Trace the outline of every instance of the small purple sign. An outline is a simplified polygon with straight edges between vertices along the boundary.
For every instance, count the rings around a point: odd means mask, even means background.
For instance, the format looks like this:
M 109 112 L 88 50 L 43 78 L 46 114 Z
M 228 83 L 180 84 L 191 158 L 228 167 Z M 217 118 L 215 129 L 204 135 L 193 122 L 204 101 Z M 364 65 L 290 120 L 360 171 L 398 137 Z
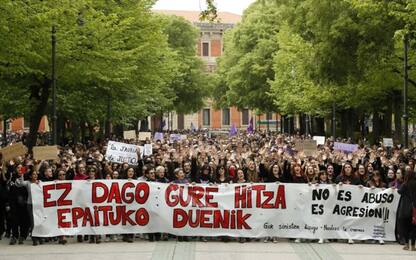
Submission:
M 164 137 L 163 133 L 161 132 L 156 132 L 154 136 L 154 139 L 155 141 L 160 140 L 162 141 Z
M 352 153 L 358 150 L 358 145 L 356 144 L 349 144 L 337 142 L 335 142 L 334 145 L 334 150 L 339 150 L 345 152 Z

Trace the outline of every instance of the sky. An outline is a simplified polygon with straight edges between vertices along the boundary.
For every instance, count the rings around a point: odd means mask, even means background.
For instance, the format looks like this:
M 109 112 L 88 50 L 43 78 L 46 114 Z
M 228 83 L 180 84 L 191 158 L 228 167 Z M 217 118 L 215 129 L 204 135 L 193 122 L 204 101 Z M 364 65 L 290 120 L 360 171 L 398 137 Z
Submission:
M 205 0 L 158 0 L 153 8 L 155 9 L 178 10 L 202 11 L 205 7 Z M 242 14 L 244 10 L 252 3 L 256 0 L 215 0 L 216 5 L 219 11 L 225 11 L 238 14 Z

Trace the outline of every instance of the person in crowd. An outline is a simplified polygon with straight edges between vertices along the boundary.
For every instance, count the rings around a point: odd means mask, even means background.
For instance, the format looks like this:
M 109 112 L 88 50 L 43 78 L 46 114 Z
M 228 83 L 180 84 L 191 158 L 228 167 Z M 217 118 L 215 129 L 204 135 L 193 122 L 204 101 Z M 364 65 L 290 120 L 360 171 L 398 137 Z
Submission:
M 189 180 L 186 177 L 185 173 L 182 168 L 177 168 L 174 170 L 174 174 L 175 178 L 173 181 L 173 183 L 182 184 L 189 184 Z M 187 242 L 189 241 L 189 237 L 185 236 L 177 236 L 177 240 L 180 242 Z
M 135 169 L 132 167 L 127 165 L 124 170 L 125 172 L 125 177 L 128 181 L 132 181 L 137 179 Z M 123 234 L 122 236 L 122 240 L 123 242 L 132 243 L 134 242 L 134 233 L 129 233 L 131 234 Z
M 10 235 L 6 233 L 7 227 L 6 229 L 8 210 L 5 210 L 9 208 L 8 201 L 8 190 L 7 183 L 8 181 L 6 177 L 6 167 L 5 163 L 3 163 L 2 155 L 0 152 L 0 241 L 3 237 L 3 235 L 10 236 Z
M 283 173 L 278 163 L 273 163 L 269 168 L 267 176 L 265 179 L 265 182 L 268 183 L 272 183 L 281 182 Z M 263 241 L 265 243 L 269 242 L 270 241 L 274 243 L 276 243 L 278 242 L 278 238 L 274 236 L 275 237 L 265 237 Z
M 57 180 L 60 181 L 65 181 L 66 179 L 66 175 L 67 173 L 66 168 L 61 168 L 57 170 Z M 58 239 L 58 243 L 64 245 L 67 243 L 66 237 L 64 236 L 59 236 Z
M 211 167 L 207 164 L 206 164 L 201 167 L 201 168 L 198 175 L 196 177 L 195 182 L 201 184 L 209 184 L 214 183 L 212 176 L 211 169 Z
M 90 177 L 86 174 L 86 168 L 84 163 L 82 162 L 80 162 L 76 167 L 76 172 L 74 177 L 73 180 L 86 180 Z
M 341 174 L 336 178 L 336 182 L 340 185 L 346 184 L 347 185 L 360 185 L 360 183 L 358 179 L 354 176 L 353 171 L 353 167 L 351 163 L 350 162 L 346 162 L 343 166 L 341 172 Z M 354 244 L 354 240 L 352 239 L 348 239 L 348 244 Z
M 226 168 L 226 166 L 222 165 L 218 165 L 216 169 L 216 173 L 214 182 L 217 184 L 230 183 L 231 181 L 230 176 L 229 178 L 228 172 Z
M 89 168 L 88 166 L 87 172 L 88 180 L 92 181 L 97 179 L 97 171 L 96 167 L 92 166 L 90 166 Z M 100 244 L 101 242 L 101 235 L 89 235 L 89 243 L 93 243 Z
M 374 170 L 371 179 L 368 181 L 366 186 L 374 189 L 375 188 L 386 188 L 386 184 L 382 181 L 381 174 L 378 170 Z
M 395 176 L 394 180 L 389 183 L 389 188 L 391 188 L 400 189 L 403 183 L 403 177 L 402 170 L 400 169 L 398 169 L 395 174 Z
M 14 246 L 18 241 L 18 244 L 23 244 L 29 234 L 30 224 L 30 217 L 27 204 L 28 198 L 28 193 L 27 189 L 23 186 L 18 184 L 18 180 L 23 176 L 25 172 L 21 164 L 19 164 L 16 166 L 13 160 L 9 166 L 8 173 L 10 181 L 8 182 L 9 188 L 9 196 L 11 228 L 12 234 L 9 244 Z
M 160 165 L 161 166 L 157 166 L 155 170 L 156 172 L 156 182 L 164 183 L 168 183 L 170 182 L 168 178 L 165 177 L 165 167 L 164 167 Z
M 306 174 L 305 174 L 307 182 L 311 184 L 313 184 L 317 182 L 317 177 L 314 166 L 311 164 L 309 164 L 306 168 Z
M 400 201 L 398 208 L 398 219 L 400 230 L 400 237 L 404 240 L 405 246 L 402 248 L 405 250 L 409 250 L 416 251 L 415 240 L 416 242 L 416 223 L 412 223 L 413 212 L 416 205 L 416 175 L 414 171 L 410 172 L 406 173 L 404 182 L 398 192 L 401 196 Z
M 26 189 L 28 194 L 27 199 L 26 206 L 27 204 L 27 212 L 26 216 L 30 216 L 29 221 L 30 219 L 30 229 L 32 230 L 34 226 L 34 220 L 32 208 L 31 183 L 32 184 L 39 184 L 38 175 L 38 171 L 33 168 L 28 171 L 27 175 L 29 179 L 24 181 L 24 177 L 22 173 L 19 178 L 16 179 L 16 186 L 18 187 L 22 187 Z M 32 238 L 33 246 L 37 246 L 40 243 L 42 243 L 42 239 L 34 236 L 32 236 Z
M 238 170 L 237 168 L 237 172 L 236 174 L 233 182 L 239 184 L 243 183 L 247 183 L 248 182 L 247 180 L 246 173 L 242 170 L 244 169 L 239 168 Z M 244 243 L 248 240 L 244 237 L 240 237 L 236 239 L 239 241 L 237 242 Z
M 357 171 L 355 173 L 355 177 L 357 181 L 357 184 L 362 186 L 366 186 L 369 181 L 369 177 L 365 167 L 363 164 L 359 164 L 357 167 Z

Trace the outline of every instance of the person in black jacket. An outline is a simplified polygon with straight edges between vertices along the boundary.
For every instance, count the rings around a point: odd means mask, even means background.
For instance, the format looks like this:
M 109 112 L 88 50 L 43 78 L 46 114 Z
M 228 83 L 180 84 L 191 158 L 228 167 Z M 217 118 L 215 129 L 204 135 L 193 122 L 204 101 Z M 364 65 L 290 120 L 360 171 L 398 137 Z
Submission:
M 5 173 L 5 167 L 3 170 L 3 164 L 0 163 L 0 240 L 2 239 L 3 235 L 6 231 L 6 225 L 7 213 L 6 208 L 8 208 L 8 194 L 7 179 Z M 1 160 L 1 154 L 0 156 L 0 162 Z
M 8 183 L 10 191 L 9 196 L 12 236 L 10 240 L 10 245 L 15 245 L 18 239 L 18 244 L 23 244 L 24 240 L 28 237 L 30 225 L 30 216 L 27 209 L 27 204 L 28 192 L 25 187 L 19 187 L 16 182 L 16 181 L 22 173 L 19 169 L 23 166 L 19 165 L 16 167 L 10 165 L 8 171 L 11 177 L 10 182 Z
M 416 176 L 415 172 L 408 171 L 405 177 L 405 181 L 398 192 L 401 196 L 398 208 L 398 217 L 400 237 L 404 239 L 405 243 L 404 250 L 409 250 L 416 251 L 415 243 L 416 237 L 416 225 L 412 224 L 412 211 L 415 206 L 416 208 Z M 410 239 L 410 245 L 408 244 Z

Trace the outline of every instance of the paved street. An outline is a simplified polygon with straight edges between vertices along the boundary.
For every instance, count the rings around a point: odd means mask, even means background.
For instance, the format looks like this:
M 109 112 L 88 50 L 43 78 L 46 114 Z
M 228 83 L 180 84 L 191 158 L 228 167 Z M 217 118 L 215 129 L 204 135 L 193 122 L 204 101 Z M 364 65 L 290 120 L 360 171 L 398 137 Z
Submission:
M 19 245 L 11 246 L 7 245 L 8 240 L 3 239 L 0 243 L 0 260 L 35 260 L 39 259 L 46 260 L 52 259 L 73 260 L 107 259 L 111 260 L 136 259 L 173 259 L 177 260 L 198 259 L 236 259 L 240 260 L 249 259 L 259 259 L 263 260 L 272 259 L 321 259 L 372 260 L 389 259 L 412 260 L 416 259 L 416 252 L 402 251 L 402 246 L 395 244 L 387 244 L 383 245 L 358 243 L 351 245 L 344 243 L 333 243 L 327 244 L 307 243 L 295 244 L 282 239 L 278 244 L 258 242 L 253 242 L 242 244 L 234 242 L 225 243 L 219 242 L 177 242 L 173 241 L 153 243 L 136 239 L 135 243 L 130 244 L 119 242 L 112 242 L 97 244 L 75 243 L 71 240 L 69 244 L 65 245 L 51 244 L 33 247 L 30 241 L 26 241 L 25 245 Z

